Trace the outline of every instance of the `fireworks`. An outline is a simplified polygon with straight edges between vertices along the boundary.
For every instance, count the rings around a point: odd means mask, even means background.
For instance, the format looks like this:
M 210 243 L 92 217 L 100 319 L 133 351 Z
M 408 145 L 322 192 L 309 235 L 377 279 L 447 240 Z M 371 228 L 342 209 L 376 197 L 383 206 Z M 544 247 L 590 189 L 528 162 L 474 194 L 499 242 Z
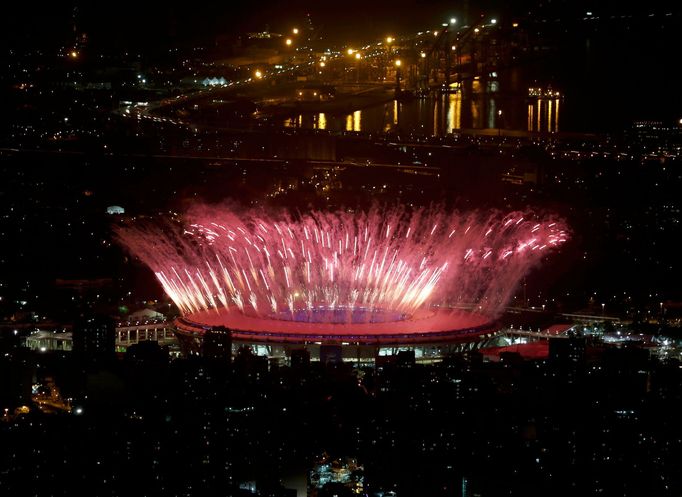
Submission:
M 451 214 L 435 208 L 415 211 L 374 208 L 364 213 L 338 212 L 333 213 L 315 212 L 293 216 L 283 212 L 272 215 L 254 211 L 240 212 L 228 207 L 200 207 L 190 211 L 185 226 L 124 227 L 117 229 L 120 241 L 153 270 L 164 290 L 184 314 L 213 309 L 240 313 L 250 316 L 315 322 L 326 317 L 339 322 L 354 320 L 354 310 L 361 309 L 371 315 L 411 316 L 420 308 L 435 304 L 469 303 L 487 312 L 495 312 L 507 303 L 521 278 L 551 249 L 567 240 L 566 228 L 561 221 L 550 218 L 540 219 L 531 213 Z

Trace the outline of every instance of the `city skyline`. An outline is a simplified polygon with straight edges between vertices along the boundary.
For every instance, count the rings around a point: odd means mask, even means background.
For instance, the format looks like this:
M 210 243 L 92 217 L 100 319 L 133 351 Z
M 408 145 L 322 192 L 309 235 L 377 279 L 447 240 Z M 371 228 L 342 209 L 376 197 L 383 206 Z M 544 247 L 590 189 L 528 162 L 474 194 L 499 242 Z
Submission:
M 322 497 L 679 496 L 682 453 L 682 266 L 678 252 L 682 226 L 682 103 L 677 66 L 682 10 L 670 1 L 641 3 L 545 1 L 316 3 L 299 0 L 284 5 L 270 0 L 256 4 L 53 4 L 41 10 L 25 3 L 8 6 L 0 39 L 0 485 L 2 495 L 69 496 L 83 488 L 92 496 Z

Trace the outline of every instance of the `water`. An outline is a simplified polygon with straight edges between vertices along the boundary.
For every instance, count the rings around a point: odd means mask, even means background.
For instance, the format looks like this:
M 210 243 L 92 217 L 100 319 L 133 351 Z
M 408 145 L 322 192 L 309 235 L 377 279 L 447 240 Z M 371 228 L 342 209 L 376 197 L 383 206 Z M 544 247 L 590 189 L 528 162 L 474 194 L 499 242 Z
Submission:
M 561 128 L 564 103 L 561 95 L 551 98 L 528 98 L 526 92 L 503 93 L 499 91 L 499 82 L 495 80 L 484 82 L 475 80 L 457 92 L 400 102 L 396 100 L 365 108 L 346 115 L 320 114 L 300 114 L 284 120 L 283 126 L 336 131 L 394 132 L 413 132 L 425 135 L 443 136 L 457 130 L 476 129 L 528 131 L 558 132 Z

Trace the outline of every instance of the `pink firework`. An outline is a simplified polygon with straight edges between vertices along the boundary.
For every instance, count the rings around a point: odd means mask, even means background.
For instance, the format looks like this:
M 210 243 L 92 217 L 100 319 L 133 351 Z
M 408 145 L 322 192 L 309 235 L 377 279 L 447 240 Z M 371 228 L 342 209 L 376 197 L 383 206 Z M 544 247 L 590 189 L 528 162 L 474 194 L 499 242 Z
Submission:
M 184 314 L 214 309 L 225 309 L 253 316 L 301 319 L 301 313 L 345 309 L 386 310 L 412 316 L 419 308 L 436 304 L 472 304 L 487 313 L 495 313 L 508 302 L 522 277 L 551 250 L 567 240 L 567 230 L 562 221 L 550 217 L 539 218 L 531 213 L 448 213 L 438 208 L 410 211 L 402 208 L 386 209 L 376 207 L 367 212 L 315 212 L 294 216 L 282 212 L 272 215 L 254 211 L 239 212 L 229 207 L 198 207 L 190 212 L 183 228 L 170 224 L 160 227 L 125 226 L 117 230 L 121 242 L 152 269 L 165 291 Z

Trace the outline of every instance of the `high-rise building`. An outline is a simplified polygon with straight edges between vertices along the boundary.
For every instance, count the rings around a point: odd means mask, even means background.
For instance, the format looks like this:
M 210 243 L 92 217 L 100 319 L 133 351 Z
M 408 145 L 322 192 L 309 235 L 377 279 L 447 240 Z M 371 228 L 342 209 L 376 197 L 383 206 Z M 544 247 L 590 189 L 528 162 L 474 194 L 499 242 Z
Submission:
M 551 338 L 549 341 L 549 359 L 552 364 L 563 366 L 575 366 L 579 365 L 584 361 L 585 357 L 586 342 L 585 338 L 579 337 L 571 337 L 569 338 Z
M 336 364 L 342 362 L 342 349 L 340 345 L 328 344 L 320 345 L 320 362 L 323 364 Z
M 91 361 L 98 361 L 113 358 L 115 347 L 115 321 L 112 317 L 101 315 L 84 315 L 74 323 L 73 332 L 73 354 L 79 358 Z
M 232 339 L 231 332 L 229 329 L 222 327 L 217 327 L 205 333 L 202 345 L 202 354 L 205 359 L 222 360 L 230 363 L 232 356 Z
M 415 356 L 415 350 L 404 350 L 398 352 L 397 357 L 396 364 L 400 367 L 407 368 L 414 367 L 416 363 Z
M 573 337 L 566 338 L 549 338 L 549 363 L 555 376 L 572 385 L 578 381 L 584 368 L 586 352 L 586 339 L 583 337 Z
M 302 349 L 295 349 L 291 351 L 290 361 L 291 367 L 297 369 L 303 369 L 307 368 L 310 364 L 310 352 L 306 349 L 300 348 Z

